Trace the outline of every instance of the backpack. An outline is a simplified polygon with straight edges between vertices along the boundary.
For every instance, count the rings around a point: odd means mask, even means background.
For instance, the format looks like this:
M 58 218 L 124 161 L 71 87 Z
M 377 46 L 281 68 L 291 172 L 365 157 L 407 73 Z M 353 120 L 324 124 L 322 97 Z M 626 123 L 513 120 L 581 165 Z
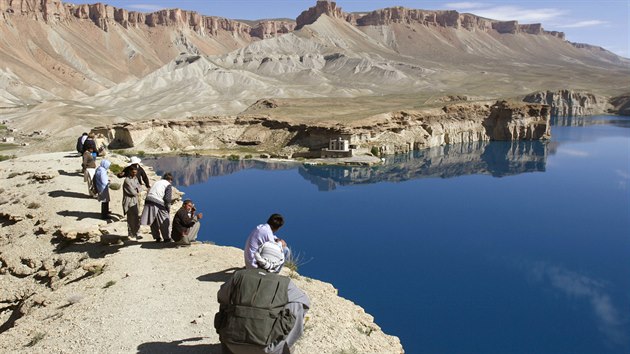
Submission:
M 232 281 L 232 286 L 229 304 L 221 309 L 216 315 L 214 324 L 222 342 L 263 346 L 267 346 L 285 339 L 295 324 L 296 318 L 289 310 L 283 308 L 288 302 L 288 290 L 289 278 L 273 273 L 268 273 L 259 269 L 247 269 L 236 272 Z

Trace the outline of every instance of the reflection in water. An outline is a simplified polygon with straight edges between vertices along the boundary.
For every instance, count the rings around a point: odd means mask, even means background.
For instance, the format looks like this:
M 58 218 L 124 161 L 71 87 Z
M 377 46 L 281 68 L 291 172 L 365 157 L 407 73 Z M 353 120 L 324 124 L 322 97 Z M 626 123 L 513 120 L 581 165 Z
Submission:
M 154 169 L 158 176 L 170 171 L 174 177 L 173 185 L 178 186 L 188 186 L 206 182 L 210 177 L 229 175 L 241 171 L 249 169 L 272 170 L 285 170 L 295 168 L 296 164 L 281 162 L 269 162 L 257 160 L 243 160 L 235 161 L 206 157 L 178 156 L 169 156 L 150 160 L 149 158 L 143 161 Z
M 607 125 L 611 125 L 623 128 L 630 128 L 630 117 L 620 116 L 592 116 L 570 117 L 557 117 L 551 117 L 550 122 L 552 126 L 558 126 L 563 127 L 576 126 Z
M 484 174 L 500 177 L 528 172 L 545 171 L 547 152 L 547 142 L 535 141 L 519 142 L 478 142 L 442 146 L 414 152 L 410 154 L 398 155 L 387 158 L 381 166 L 376 167 L 354 166 L 312 166 L 306 165 L 300 168 L 299 173 L 306 179 L 317 185 L 319 190 L 325 191 L 335 189 L 336 185 L 346 185 L 385 182 L 397 182 L 420 178 L 447 178 L 465 175 Z
M 613 303 L 612 299 L 606 292 L 606 285 L 601 282 L 584 275 L 565 269 L 561 267 L 548 264 L 544 262 L 537 262 L 527 267 L 532 277 L 536 282 L 541 283 L 556 289 L 570 298 L 584 300 L 588 301 L 596 319 L 599 330 L 605 335 L 609 342 L 609 345 L 613 347 L 626 345 L 628 340 L 628 335 L 625 331 L 624 327 L 627 321 Z
M 337 185 L 347 185 L 386 182 L 397 182 L 420 178 L 447 178 L 465 175 L 484 174 L 500 177 L 528 172 L 544 171 L 548 152 L 548 143 L 539 141 L 520 141 L 518 142 L 479 142 L 441 146 L 408 154 L 397 155 L 386 158 L 383 164 L 378 166 L 338 166 L 298 165 L 294 163 L 274 162 L 255 160 L 232 161 L 206 157 L 164 157 L 154 160 L 146 160 L 147 164 L 153 167 L 157 173 L 172 172 L 175 178 L 174 182 L 175 186 L 187 186 L 205 182 L 211 177 L 231 174 L 247 169 L 273 170 L 298 168 L 299 174 L 305 179 L 316 185 L 320 191 L 334 190 Z

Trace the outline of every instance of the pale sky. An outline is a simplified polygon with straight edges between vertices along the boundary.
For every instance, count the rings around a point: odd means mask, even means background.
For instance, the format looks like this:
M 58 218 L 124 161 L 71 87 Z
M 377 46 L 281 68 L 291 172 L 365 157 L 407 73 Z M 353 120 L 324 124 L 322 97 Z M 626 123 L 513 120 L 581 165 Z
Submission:
M 585 43 L 601 46 L 619 55 L 630 57 L 629 49 L 630 43 L 630 0 L 606 0 L 594 1 L 590 0 L 566 1 L 559 0 L 501 1 L 452 1 L 400 0 L 340 0 L 336 3 L 347 12 L 365 12 L 387 7 L 400 6 L 417 9 L 434 10 L 454 10 L 471 13 L 480 16 L 498 20 L 518 20 L 520 24 L 533 23 L 541 23 L 545 29 L 565 32 L 567 41 Z M 295 18 L 303 11 L 315 4 L 315 0 L 139 0 L 102 0 L 102 2 L 115 6 L 137 11 L 148 12 L 166 8 L 177 8 L 196 11 L 204 15 L 225 17 L 232 19 Z

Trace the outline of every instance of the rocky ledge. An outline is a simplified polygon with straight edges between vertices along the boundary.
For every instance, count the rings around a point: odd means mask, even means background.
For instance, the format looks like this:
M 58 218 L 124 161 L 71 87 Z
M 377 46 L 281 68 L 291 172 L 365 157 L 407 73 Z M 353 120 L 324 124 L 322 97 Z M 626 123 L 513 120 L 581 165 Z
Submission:
M 610 98 L 584 91 L 564 89 L 556 91 L 543 91 L 535 92 L 525 96 L 523 102 L 543 104 L 550 106 L 550 113 L 552 117 L 575 117 L 604 114 L 609 114 L 630 115 L 630 95 L 627 94 Z
M 439 108 L 411 111 L 400 111 L 377 115 L 345 124 L 321 122 L 309 123 L 269 116 L 278 104 L 266 101 L 254 103 L 254 107 L 268 107 L 265 114 L 252 114 L 237 116 L 213 117 L 194 117 L 181 120 L 155 120 L 133 123 L 124 123 L 96 128 L 92 131 L 105 137 L 113 149 L 131 148 L 151 152 L 229 150 L 237 149 L 268 154 L 279 157 L 313 157 L 324 148 L 329 147 L 330 139 L 345 138 L 356 155 L 374 153 L 375 149 L 381 154 L 391 154 L 449 144 L 496 140 L 535 140 L 550 138 L 549 107 L 544 105 L 502 101 L 496 102 L 476 102 L 452 104 Z
M 121 207 L 122 190 L 111 190 L 113 218 L 107 222 L 99 218 L 99 201 L 89 197 L 82 175 L 77 172 L 80 159 L 75 153 L 62 152 L 49 154 L 27 156 L 0 162 L 0 225 L 0 349 L 1 353 L 178 353 L 221 353 L 218 337 L 213 328 L 213 316 L 218 310 L 216 294 L 221 284 L 229 278 L 232 272 L 242 266 L 242 249 L 207 244 L 196 244 L 186 248 L 171 248 L 152 242 L 147 226 L 140 230 L 145 239 L 138 241 L 123 240 L 127 230 Z M 362 308 L 339 296 L 333 286 L 285 269 L 284 274 L 291 277 L 309 296 L 312 302 L 303 336 L 294 348 L 294 353 L 404 353 L 398 338 L 385 334 Z M 126 164 L 126 158 L 110 154 L 109 159 L 120 165 Z M 212 225 L 202 223 L 202 233 L 212 234 Z M 120 182 L 111 172 L 110 181 Z M 155 174 L 149 169 L 150 178 L 155 179 Z M 176 211 L 181 202 L 170 210 Z M 174 196 L 181 200 L 181 192 Z

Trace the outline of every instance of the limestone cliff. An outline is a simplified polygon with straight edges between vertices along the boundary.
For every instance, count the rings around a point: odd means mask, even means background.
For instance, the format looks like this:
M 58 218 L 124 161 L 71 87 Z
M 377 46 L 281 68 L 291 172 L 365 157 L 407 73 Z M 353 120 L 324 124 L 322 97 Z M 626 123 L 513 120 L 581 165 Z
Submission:
M 547 106 L 500 101 L 495 103 L 466 103 L 449 105 L 439 109 L 393 112 L 364 119 L 348 125 L 317 123 L 306 123 L 260 116 L 198 117 L 175 121 L 164 121 L 156 120 L 127 124 L 119 124 L 96 128 L 92 131 L 107 137 L 112 148 L 125 148 L 134 147 L 152 151 L 234 149 L 240 146 L 248 146 L 259 151 L 275 153 L 290 158 L 295 152 L 318 151 L 327 146 L 330 139 L 343 135 L 350 137 L 350 143 L 358 149 L 367 151 L 376 146 L 384 155 L 448 144 L 495 140 L 535 140 L 550 138 L 549 113 Z
M 605 97 L 587 92 L 574 91 L 565 89 L 558 91 L 544 91 L 532 93 L 526 96 L 523 100 L 524 102 L 545 104 L 550 107 L 551 116 L 569 117 L 602 114 L 608 112 L 609 104 Z
M 296 28 L 296 23 L 292 21 L 274 20 L 265 20 L 260 22 L 250 30 L 250 36 L 260 38 L 262 39 L 274 37 L 278 35 L 292 32 Z
M 621 95 L 616 97 L 611 98 L 609 102 L 612 106 L 612 112 L 617 114 L 626 116 L 630 116 L 630 94 Z
M 396 23 L 417 23 L 427 26 L 462 28 L 469 31 L 481 31 L 486 32 L 495 31 L 499 33 L 524 33 L 538 35 L 549 35 L 563 39 L 565 38 L 564 33 L 555 31 L 545 31 L 540 24 L 520 24 L 516 21 L 498 21 L 484 18 L 470 14 L 461 14 L 455 10 L 445 11 L 437 11 L 413 9 L 398 7 L 380 9 L 366 14 L 352 13 L 345 13 L 335 2 L 320 0 L 312 7 L 302 13 L 296 20 L 298 29 L 306 25 L 314 23 L 322 14 L 334 18 L 342 19 L 359 26 L 381 26 Z

